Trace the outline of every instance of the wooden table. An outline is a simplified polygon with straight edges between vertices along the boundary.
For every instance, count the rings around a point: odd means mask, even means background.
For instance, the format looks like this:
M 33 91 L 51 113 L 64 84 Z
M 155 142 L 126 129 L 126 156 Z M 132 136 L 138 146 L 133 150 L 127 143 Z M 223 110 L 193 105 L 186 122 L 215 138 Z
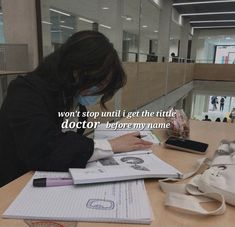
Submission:
M 145 181 L 147 190 L 154 215 L 154 219 L 150 226 L 153 227 L 217 227 L 230 227 L 235 226 L 235 207 L 227 205 L 227 209 L 225 214 L 220 216 L 213 216 L 205 217 L 186 214 L 177 212 L 169 208 L 164 207 L 164 193 L 159 188 L 158 182 L 154 179 Z M 191 129 L 190 134 L 190 138 L 203 142 L 209 143 L 209 147 L 206 156 L 211 157 L 218 146 L 221 139 L 235 140 L 235 126 L 234 124 L 218 122 L 210 122 L 196 121 L 192 120 L 190 123 Z M 186 172 L 190 171 L 196 160 L 202 157 L 202 155 L 193 154 L 169 149 L 164 148 L 163 145 L 155 145 L 153 148 L 154 153 L 158 155 L 163 160 L 173 165 L 181 171 Z M 0 213 L 2 214 L 18 194 L 33 174 L 28 172 L 27 174 L 19 178 L 0 189 Z M 100 227 L 123 226 L 123 227 L 144 226 L 142 225 L 105 223 L 90 223 L 80 222 L 74 225 L 80 227 L 88 227 L 93 226 Z M 0 219 L 0 227 L 15 227 L 28 226 L 21 220 L 14 220 Z M 166 139 L 166 134 L 165 130 L 155 130 L 156 134 L 163 140 Z M 153 122 L 157 119 L 145 119 L 146 122 Z M 141 122 L 134 119 L 130 120 L 132 121 Z M 214 207 L 214 204 L 210 205 Z

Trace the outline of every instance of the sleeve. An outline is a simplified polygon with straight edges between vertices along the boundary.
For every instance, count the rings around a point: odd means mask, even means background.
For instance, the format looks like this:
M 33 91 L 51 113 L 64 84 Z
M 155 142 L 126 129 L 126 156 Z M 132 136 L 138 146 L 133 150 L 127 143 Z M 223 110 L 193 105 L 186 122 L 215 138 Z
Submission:
M 113 154 L 112 148 L 109 142 L 107 142 L 109 141 L 104 139 L 100 140 L 102 139 L 99 140 L 95 139 L 94 142 L 94 152 L 90 159 L 89 158 L 89 162 L 94 161 L 105 158 L 111 157 Z
M 30 170 L 61 171 L 67 171 L 69 167 L 77 168 L 75 167 L 85 168 L 87 162 L 93 153 L 94 147 L 94 142 L 93 140 L 79 134 L 71 131 L 63 133 L 57 123 L 58 115 L 53 114 L 55 111 L 52 106 L 48 105 L 42 95 L 32 87 L 25 83 L 12 83 L 9 87 L 5 108 L 10 129 L 12 133 L 12 140 L 16 147 L 16 154 L 22 163 Z

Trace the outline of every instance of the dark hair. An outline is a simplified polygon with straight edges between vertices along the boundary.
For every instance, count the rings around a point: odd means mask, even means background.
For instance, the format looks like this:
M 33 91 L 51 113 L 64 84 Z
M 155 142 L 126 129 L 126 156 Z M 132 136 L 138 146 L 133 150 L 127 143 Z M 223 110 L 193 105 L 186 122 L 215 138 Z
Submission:
M 208 115 L 205 115 L 205 119 L 208 119 Z
M 227 122 L 227 118 L 225 116 L 223 119 L 223 122 Z
M 216 118 L 215 122 L 216 121 L 217 122 L 221 122 L 221 119 L 220 118 Z
M 66 106 L 72 106 L 73 98 L 77 91 L 81 92 L 91 87 L 103 84 L 95 94 L 102 94 L 101 102 L 101 106 L 106 109 L 105 102 L 111 99 L 118 90 L 126 84 L 126 76 L 116 51 L 113 46 L 109 41 L 102 33 L 95 31 L 81 31 L 74 34 L 54 52 L 45 58 L 35 71 L 43 78 L 51 83 L 56 83 L 62 87 L 65 93 L 66 102 Z M 77 74 L 75 79 L 74 72 L 78 73 Z

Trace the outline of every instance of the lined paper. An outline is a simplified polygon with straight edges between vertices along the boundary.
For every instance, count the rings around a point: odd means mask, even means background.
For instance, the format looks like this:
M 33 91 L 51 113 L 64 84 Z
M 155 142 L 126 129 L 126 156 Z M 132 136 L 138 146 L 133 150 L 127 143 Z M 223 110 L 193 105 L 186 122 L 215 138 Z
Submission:
M 37 188 L 32 186 L 32 178 L 3 215 L 4 218 L 31 219 L 37 219 L 65 221 L 115 222 L 132 223 L 138 223 L 149 224 L 151 221 L 151 216 L 152 214 L 143 180 L 138 180 L 115 183 L 111 183 L 76 186 L 77 185 L 63 186 L 57 187 Z M 36 172 L 33 178 L 44 177 L 70 177 L 69 173 Z

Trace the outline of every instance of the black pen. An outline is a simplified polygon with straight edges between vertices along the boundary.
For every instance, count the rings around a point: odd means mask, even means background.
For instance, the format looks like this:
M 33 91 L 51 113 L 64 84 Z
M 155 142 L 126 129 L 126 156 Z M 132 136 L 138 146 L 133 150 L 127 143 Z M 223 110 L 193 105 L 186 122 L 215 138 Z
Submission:
M 148 135 L 140 135 L 136 136 L 136 137 L 140 139 L 146 137 Z

